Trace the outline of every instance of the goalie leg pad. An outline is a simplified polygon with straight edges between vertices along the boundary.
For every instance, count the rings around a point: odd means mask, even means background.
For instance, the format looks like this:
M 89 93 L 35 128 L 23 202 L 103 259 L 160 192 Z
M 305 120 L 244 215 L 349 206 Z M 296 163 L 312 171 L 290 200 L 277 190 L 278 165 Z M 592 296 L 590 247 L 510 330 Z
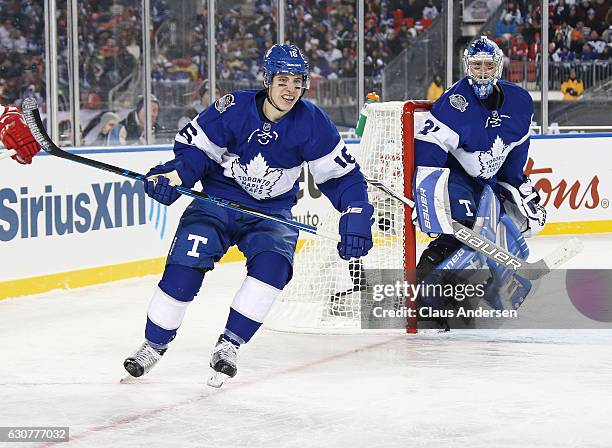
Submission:
M 491 283 L 487 287 L 485 295 L 490 305 L 496 309 L 518 309 L 532 289 L 532 284 L 529 280 L 519 276 L 513 271 L 504 266 L 487 259 L 487 263 L 489 266 L 493 275 Z M 529 249 L 521 232 L 515 224 L 512 218 L 505 213 L 501 218 L 497 230 L 499 244 L 513 254 L 525 260 L 529 257 Z
M 448 168 L 438 168 L 419 166 L 415 173 L 414 188 L 414 193 L 416 218 L 419 226 L 422 232 L 430 234 L 452 234 L 451 209 L 449 195 L 448 182 L 450 171 Z

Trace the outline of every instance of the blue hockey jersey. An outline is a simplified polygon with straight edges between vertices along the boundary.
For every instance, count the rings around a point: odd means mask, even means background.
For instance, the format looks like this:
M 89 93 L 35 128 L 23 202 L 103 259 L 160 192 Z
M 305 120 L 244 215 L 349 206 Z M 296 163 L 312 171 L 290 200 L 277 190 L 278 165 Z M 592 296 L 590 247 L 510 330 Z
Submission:
M 446 167 L 463 171 L 481 184 L 487 183 L 494 186 L 500 179 L 518 187 L 523 181 L 523 170 L 528 156 L 530 125 L 533 114 L 533 102 L 527 91 L 512 83 L 501 80 L 497 81 L 503 92 L 503 101 L 497 110 L 489 110 L 475 95 L 466 77 L 452 86 L 435 102 L 422 127 L 415 136 L 415 165 L 420 166 Z
M 263 115 L 262 106 L 266 91 L 246 90 L 224 95 L 196 117 L 176 135 L 174 150 L 177 158 L 183 158 L 189 167 L 190 179 L 183 179 L 184 185 L 191 187 L 200 180 L 206 193 L 268 211 L 289 210 L 297 202 L 298 180 L 303 166 L 306 162 L 315 181 L 338 210 L 342 207 L 341 193 L 354 185 L 359 184 L 367 201 L 364 178 L 333 123 L 325 113 L 309 101 L 302 99 L 284 116 L 277 122 L 272 122 Z

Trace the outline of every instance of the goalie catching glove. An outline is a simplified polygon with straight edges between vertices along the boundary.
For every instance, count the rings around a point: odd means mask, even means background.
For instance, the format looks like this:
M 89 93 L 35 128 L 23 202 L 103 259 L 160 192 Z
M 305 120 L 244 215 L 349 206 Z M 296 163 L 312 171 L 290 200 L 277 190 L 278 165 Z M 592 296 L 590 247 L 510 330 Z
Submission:
M 532 237 L 541 231 L 545 224 L 547 216 L 546 210 L 540 205 L 541 199 L 540 195 L 534 188 L 529 178 L 526 175 L 522 184 L 517 188 L 505 182 L 499 182 L 501 196 L 505 199 L 504 206 L 506 211 L 516 223 L 521 232 L 524 237 Z
M 371 228 L 374 221 L 373 216 L 374 209 L 372 205 L 367 202 L 351 202 L 342 214 L 339 223 L 339 230 L 341 241 L 337 247 L 340 257 L 345 260 L 365 256 L 373 246 Z
M 18 153 L 11 158 L 22 164 L 31 164 L 33 156 L 41 149 L 34 137 L 31 133 L 22 116 L 19 109 L 15 107 L 6 107 L 0 117 L 0 140 L 8 150 L 13 149 Z M 2 106 L 0 106 L 0 111 L 2 111 Z

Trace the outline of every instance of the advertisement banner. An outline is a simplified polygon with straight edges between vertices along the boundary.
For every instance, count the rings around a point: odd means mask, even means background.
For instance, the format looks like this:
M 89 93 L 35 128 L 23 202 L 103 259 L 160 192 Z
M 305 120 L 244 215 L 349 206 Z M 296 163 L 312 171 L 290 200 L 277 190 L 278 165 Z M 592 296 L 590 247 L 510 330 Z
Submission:
M 31 290 L 27 282 L 17 287 L 10 282 L 94 268 L 88 277 L 95 277 L 95 269 L 156 259 L 156 273 L 162 266 L 181 214 L 191 199 L 182 198 L 170 207 L 164 206 L 145 196 L 141 183 L 106 172 L 44 154 L 37 157 L 31 166 L 22 166 L 8 160 L 2 161 L 2 181 L 0 188 L 0 298 L 9 296 L 7 285 L 11 284 L 11 294 Z M 548 224 L 543 234 L 612 232 L 612 213 L 609 207 L 612 173 L 612 155 L 609 149 L 610 137 L 578 137 L 557 136 L 532 139 L 530 155 L 525 169 L 540 192 L 548 213 Z M 81 150 L 85 156 L 143 173 L 156 164 L 171 159 L 173 155 L 170 146 L 151 149 L 130 148 L 105 150 Z M 321 226 L 333 207 L 317 187 L 305 166 L 299 179 L 298 203 L 293 210 L 294 219 L 310 225 Z M 356 140 L 347 143 L 352 153 L 356 153 Z M 38 292 L 45 289 L 39 284 Z

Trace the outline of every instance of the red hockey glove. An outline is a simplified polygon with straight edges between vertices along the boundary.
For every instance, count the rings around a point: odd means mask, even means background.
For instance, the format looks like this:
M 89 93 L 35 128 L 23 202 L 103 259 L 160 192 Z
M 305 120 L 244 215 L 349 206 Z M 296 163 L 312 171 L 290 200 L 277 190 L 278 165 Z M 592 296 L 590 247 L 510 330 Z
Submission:
M 4 112 L 0 117 L 0 140 L 7 149 L 13 149 L 17 151 L 16 155 L 11 158 L 22 164 L 31 164 L 33 156 L 41 149 L 26 124 L 18 108 L 14 107 L 7 107 Z

